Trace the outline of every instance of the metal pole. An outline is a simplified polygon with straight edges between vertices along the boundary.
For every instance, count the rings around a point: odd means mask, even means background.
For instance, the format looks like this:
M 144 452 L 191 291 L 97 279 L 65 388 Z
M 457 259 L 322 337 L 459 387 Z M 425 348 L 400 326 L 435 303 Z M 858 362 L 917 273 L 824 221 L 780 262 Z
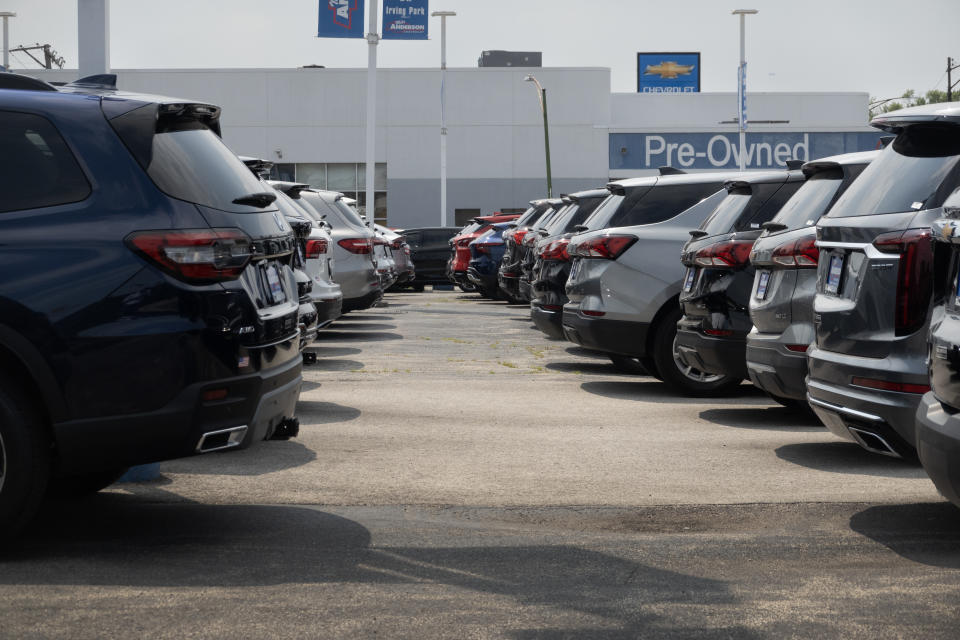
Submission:
M 447 199 L 447 132 L 445 116 L 445 85 L 446 63 L 446 15 L 441 15 L 441 95 L 440 99 L 441 105 L 441 126 L 440 135 L 441 151 L 440 168 L 441 190 L 440 217 L 440 227 L 446 226 Z
M 366 37 L 368 44 L 367 94 L 366 149 L 365 185 L 366 198 L 365 211 L 368 221 L 372 224 L 375 219 L 374 184 L 375 176 L 376 128 L 376 89 L 377 47 L 379 40 L 377 29 L 378 0 L 369 0 L 370 4 L 368 33 Z
M 3 66 L 5 71 L 9 71 L 9 33 L 8 18 L 17 16 L 15 12 L 0 12 L 0 15 L 3 19 L 3 24 L 2 28 L 3 34 Z
M 547 193 L 547 198 L 552 198 L 552 182 L 551 165 L 549 141 L 547 107 L 546 90 L 541 88 L 541 102 L 544 126 L 545 151 L 546 161 Z
M 953 61 L 951 57 L 948 57 L 947 60 L 947 102 L 952 102 L 952 95 L 951 74 L 953 67 L 952 63 Z
M 745 14 L 739 14 L 740 22 L 740 59 L 739 90 L 743 92 L 738 108 L 742 111 L 746 102 L 745 87 L 745 79 L 743 75 L 745 72 Z M 745 169 L 745 119 L 742 113 L 738 119 L 739 125 L 739 169 L 742 173 Z

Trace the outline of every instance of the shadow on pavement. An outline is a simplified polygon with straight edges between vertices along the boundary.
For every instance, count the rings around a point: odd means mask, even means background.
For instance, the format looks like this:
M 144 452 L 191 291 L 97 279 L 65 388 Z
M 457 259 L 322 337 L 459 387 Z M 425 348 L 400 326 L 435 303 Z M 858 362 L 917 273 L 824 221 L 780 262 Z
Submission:
M 926 478 L 924 470 L 918 464 L 870 452 L 853 443 L 840 441 L 814 443 L 800 443 L 784 445 L 776 449 L 775 454 L 781 459 L 802 466 L 817 470 L 851 474 L 904 478 Z M 826 433 L 826 437 L 834 437 Z
M 609 361 L 609 357 L 606 353 L 590 350 L 583 347 L 575 346 L 570 346 L 565 349 L 566 353 L 576 356 L 598 359 Z
M 361 369 L 365 366 L 363 362 L 347 359 L 325 358 L 318 358 L 315 364 L 304 367 L 304 371 L 349 371 Z
M 397 333 L 375 332 L 341 331 L 336 330 L 336 324 L 332 330 L 325 330 L 319 333 L 316 342 L 335 341 L 360 342 L 371 342 L 397 340 L 401 340 L 403 336 Z
M 354 331 L 359 330 L 386 331 L 398 328 L 393 324 L 366 322 L 353 323 L 351 318 L 351 322 L 338 321 L 330 326 L 335 331 Z
M 853 515 L 850 519 L 850 528 L 854 531 L 884 545 L 899 555 L 911 561 L 937 567 L 960 569 L 960 510 L 948 502 L 873 506 Z
M 309 507 L 236 505 L 160 504 L 121 494 L 102 493 L 76 502 L 47 505 L 14 549 L 8 547 L 0 556 L 0 585 L 102 586 L 214 588 L 354 584 L 389 586 L 376 610 L 383 614 L 411 615 L 404 595 L 445 587 L 442 599 L 431 601 L 431 615 L 460 615 L 472 592 L 510 598 L 497 606 L 515 607 L 527 628 L 503 630 L 515 638 L 628 638 L 659 636 L 703 637 L 702 608 L 740 604 L 728 582 L 694 576 L 642 564 L 614 555 L 572 545 L 509 545 L 371 548 L 371 532 L 356 521 Z M 542 608 L 568 613 L 566 624 L 578 625 L 573 629 L 549 629 L 552 616 L 544 618 Z M 751 638 L 757 635 L 735 623 L 716 633 L 726 637 Z M 531 618 L 544 626 L 530 629 Z M 582 616 L 570 622 L 570 614 Z
M 301 431 L 309 430 L 312 424 L 327 424 L 345 422 L 358 418 L 362 413 L 359 409 L 330 402 L 306 400 L 301 399 L 297 404 L 297 416 L 301 422 Z
M 733 394 L 718 398 L 692 398 L 680 395 L 675 392 L 666 384 L 647 376 L 633 376 L 614 372 L 608 375 L 619 375 L 639 380 L 595 381 L 585 382 L 580 385 L 582 390 L 608 398 L 650 402 L 673 403 L 695 403 L 716 405 L 752 403 L 758 398 L 766 398 L 766 396 L 758 393 L 751 385 L 742 385 L 737 388 L 738 394 Z
M 255 476 L 296 468 L 307 464 L 316 460 L 316 453 L 295 439 L 284 441 L 267 441 L 258 443 L 249 449 L 231 451 L 177 459 L 163 462 L 161 466 L 162 472 L 180 473 L 202 475 Z
M 621 376 L 632 378 L 650 378 L 646 375 L 626 374 L 617 370 L 608 359 L 604 362 L 583 361 L 581 362 L 551 362 L 544 365 L 546 369 L 559 372 L 572 373 L 577 373 L 588 375 Z
M 350 347 L 337 347 L 319 346 L 315 343 L 311 343 L 307 350 L 314 352 L 319 358 L 323 358 L 339 356 L 354 355 L 362 353 L 362 349 Z
M 395 317 L 382 313 L 367 311 L 362 312 L 358 311 L 343 316 L 334 322 L 331 326 L 336 326 L 336 324 L 342 322 L 365 321 L 393 321 Z
M 770 407 L 742 408 L 717 408 L 704 410 L 699 414 L 700 418 L 718 425 L 738 428 L 812 432 L 825 430 L 817 418 L 811 414 L 782 406 L 777 405 Z

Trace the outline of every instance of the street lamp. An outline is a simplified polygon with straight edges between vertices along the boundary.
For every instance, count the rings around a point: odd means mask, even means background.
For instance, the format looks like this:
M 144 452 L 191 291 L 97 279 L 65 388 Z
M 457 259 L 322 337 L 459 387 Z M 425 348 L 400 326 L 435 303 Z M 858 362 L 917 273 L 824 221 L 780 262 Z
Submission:
M 440 215 L 440 227 L 446 226 L 447 197 L 447 131 L 445 117 L 445 84 L 446 62 L 446 18 L 457 15 L 451 11 L 436 11 L 431 13 L 432 16 L 441 18 L 441 80 L 440 103 L 441 118 L 440 139 L 441 149 L 440 172 L 441 192 Z
M 546 162 L 547 194 L 548 199 L 552 197 L 552 182 L 549 141 L 548 122 L 546 94 L 545 90 L 533 75 L 527 75 L 523 81 L 532 82 L 535 84 L 543 118 L 545 147 Z
M 747 124 L 746 91 L 745 30 L 745 16 L 759 13 L 757 9 L 741 9 L 732 11 L 732 15 L 739 15 L 740 33 L 740 64 L 738 70 L 739 136 L 739 171 L 745 171 L 745 135 Z
M 0 12 L 0 16 L 3 20 L 2 33 L 3 31 L 3 65 L 4 71 L 9 71 L 9 42 L 8 19 L 17 15 L 15 12 L 3 11 L 5 12 Z

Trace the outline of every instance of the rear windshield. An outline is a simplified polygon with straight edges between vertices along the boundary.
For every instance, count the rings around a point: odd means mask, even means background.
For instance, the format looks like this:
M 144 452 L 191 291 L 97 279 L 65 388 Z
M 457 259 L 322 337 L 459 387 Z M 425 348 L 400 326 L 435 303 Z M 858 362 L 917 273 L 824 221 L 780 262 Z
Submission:
M 175 198 L 221 210 L 244 213 L 256 212 L 265 210 L 251 206 L 234 204 L 234 200 L 253 193 L 272 192 L 271 188 L 259 180 L 213 132 L 204 126 L 196 124 L 196 128 L 181 130 L 171 130 L 155 134 L 152 138 L 152 154 L 147 173 L 160 190 Z
M 612 194 L 604 200 L 594 211 L 592 215 L 588 216 L 582 224 L 592 230 L 600 228 L 603 222 L 607 218 L 620 207 L 626 196 Z
M 467 225 L 455 235 L 461 235 L 459 234 L 465 235 L 470 234 L 476 231 L 481 228 L 481 223 L 472 223 Z
M 670 219 L 723 187 L 721 183 L 707 183 L 705 184 L 688 184 L 657 187 L 647 190 L 637 190 L 638 197 L 631 193 L 626 196 L 627 200 L 609 221 L 607 227 L 618 227 L 651 224 Z
M 762 223 L 771 220 L 783 205 L 799 188 L 803 183 L 795 182 L 793 183 L 768 183 L 754 184 L 747 188 L 738 188 L 730 191 L 711 216 L 706 219 L 700 228 L 711 235 L 743 230 L 759 228 Z
M 939 207 L 950 192 L 960 184 L 960 126 L 930 124 L 910 126 L 871 163 L 830 210 L 827 217 L 834 218 L 914 211 Z
M 786 225 L 788 229 L 792 229 L 814 225 L 825 212 L 843 183 L 843 174 L 841 169 L 834 171 L 821 171 L 811 176 L 784 205 L 774 219 L 774 221 Z
M 526 226 L 533 227 L 547 212 L 555 210 L 550 206 L 545 204 L 545 206 L 537 208 L 529 215 L 526 220 L 521 223 L 522 218 L 516 221 L 518 227 L 522 227 Z
M 550 236 L 562 232 L 566 226 L 571 217 L 575 215 L 579 209 L 579 203 L 571 203 L 555 216 L 545 228 L 548 232 Z
M 545 229 L 551 226 L 556 220 L 564 215 L 570 205 L 564 205 L 557 209 L 551 209 L 547 214 L 542 217 L 536 226 L 541 229 Z
M 355 226 L 362 228 L 366 228 L 366 225 L 355 210 L 341 199 L 338 199 L 333 205 L 342 215 L 347 222 Z

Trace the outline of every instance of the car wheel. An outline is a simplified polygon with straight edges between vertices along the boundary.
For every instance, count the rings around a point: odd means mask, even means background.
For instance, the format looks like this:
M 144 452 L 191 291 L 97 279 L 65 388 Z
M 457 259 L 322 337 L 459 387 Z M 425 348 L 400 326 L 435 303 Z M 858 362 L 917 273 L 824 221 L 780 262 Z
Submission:
M 655 330 L 653 345 L 653 356 L 655 365 L 661 380 L 676 390 L 686 395 L 707 397 L 722 395 L 739 385 L 742 380 L 731 376 L 707 373 L 686 365 L 679 359 L 677 347 L 677 322 L 682 318 L 682 310 L 678 307 L 665 315 Z
M 471 284 L 458 284 L 458 286 L 462 292 L 467 293 L 473 293 L 477 291 L 476 287 Z
M 647 375 L 656 376 L 655 369 L 651 358 L 647 358 L 635 357 L 617 354 L 607 354 L 616 370 L 623 373 L 638 375 Z
M 26 399 L 30 396 L 19 385 L 15 385 L 7 377 L 0 377 L 0 539 L 11 539 L 33 516 L 40 504 L 46 491 L 50 470 L 50 450 L 43 423 L 37 408 Z
M 78 475 L 74 475 L 55 478 L 50 481 L 47 492 L 48 497 L 59 499 L 67 499 L 78 498 L 98 492 L 114 483 L 127 471 L 128 467 Z

